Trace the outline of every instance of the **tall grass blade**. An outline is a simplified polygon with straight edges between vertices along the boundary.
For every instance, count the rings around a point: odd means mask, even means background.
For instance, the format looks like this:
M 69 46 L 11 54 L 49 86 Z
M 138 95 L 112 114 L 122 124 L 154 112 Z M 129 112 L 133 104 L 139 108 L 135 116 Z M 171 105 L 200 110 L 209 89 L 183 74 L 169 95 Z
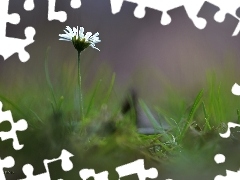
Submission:
M 181 141 L 187 130 L 191 124 L 193 119 L 193 117 L 198 107 L 203 95 L 203 89 L 198 93 L 197 97 L 196 97 L 192 107 L 189 114 L 186 122 L 182 130 L 180 137 L 180 141 Z
M 140 105 L 143 110 L 152 124 L 155 132 L 162 135 L 165 138 L 169 141 L 173 140 L 172 139 L 172 136 L 169 135 L 160 124 L 155 118 L 150 110 L 144 102 L 144 101 L 140 99 L 139 102 Z M 167 147 L 164 148 L 167 150 Z
M 48 56 L 50 49 L 50 47 L 48 47 L 45 55 L 45 75 L 49 89 L 53 98 L 56 109 L 57 107 L 57 103 L 54 92 L 52 84 L 50 80 L 49 72 L 48 67 Z M 54 110 L 54 105 L 53 108 Z
M 27 116 L 27 114 L 26 114 L 14 103 L 7 98 L 1 95 L 0 94 L 0 99 L 1 99 L 8 103 L 9 104 L 18 112 L 24 117 L 26 118 Z
M 43 122 L 43 120 L 38 116 L 36 112 L 35 112 L 31 109 L 29 110 L 33 113 L 37 120 L 41 122 L 42 124 Z
M 207 113 L 206 107 L 204 101 L 202 101 L 202 105 L 205 118 L 207 119 L 209 116 Z
M 212 129 L 209 122 L 209 116 L 206 109 L 205 104 L 206 103 L 202 102 L 203 111 L 204 113 L 204 117 L 206 124 L 207 125 L 204 127 L 208 127 L 209 131 L 210 130 Z
M 58 105 L 58 110 L 60 110 L 63 102 L 64 101 L 64 97 L 62 96 L 61 95 Z
M 240 112 L 238 108 L 237 110 L 238 120 L 238 124 L 240 124 Z
M 217 106 L 218 104 L 217 108 L 218 107 L 219 121 L 222 122 L 224 118 L 223 117 L 222 101 L 220 97 L 221 95 L 220 91 L 221 89 L 221 81 L 218 87 L 217 98 Z
M 155 118 L 150 110 L 144 102 L 144 101 L 140 99 L 139 102 L 139 103 L 141 107 L 145 113 L 147 117 L 150 121 L 152 124 L 154 129 L 158 131 L 161 131 L 159 132 L 164 134 L 165 133 L 163 128 L 162 128 L 158 122 Z
M 96 87 L 95 87 L 92 95 L 88 106 L 87 108 L 86 117 L 88 115 L 92 107 L 96 94 L 97 90 L 98 90 L 100 85 L 102 81 L 102 79 L 100 79 L 97 84 Z
M 113 73 L 111 80 L 111 82 L 107 92 L 107 94 L 104 100 L 103 99 L 103 104 L 107 104 L 109 99 L 112 92 L 115 81 L 116 73 Z

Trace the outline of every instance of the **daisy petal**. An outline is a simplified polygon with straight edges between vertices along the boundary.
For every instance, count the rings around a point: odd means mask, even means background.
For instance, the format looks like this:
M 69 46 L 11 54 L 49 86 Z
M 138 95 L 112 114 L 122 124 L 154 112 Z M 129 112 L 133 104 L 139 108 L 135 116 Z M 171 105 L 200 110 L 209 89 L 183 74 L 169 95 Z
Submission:
M 67 29 L 69 33 L 73 34 L 73 33 L 72 29 L 68 26 L 66 26 L 66 31 Z
M 78 36 L 78 26 L 76 29 L 74 26 L 73 31 L 74 35 L 77 36 Z
M 100 34 L 98 33 L 99 32 L 95 33 L 92 37 L 96 37 Z
M 99 52 L 100 50 L 99 49 L 94 46 L 95 45 L 90 44 L 91 47 L 98 50 Z
M 84 28 L 82 27 L 80 27 L 79 31 L 79 35 L 80 39 L 84 38 Z
M 61 38 L 58 39 L 61 40 L 66 41 L 70 41 L 72 40 Z
M 97 38 L 98 39 L 89 38 L 89 42 L 90 41 L 94 43 L 98 43 L 102 41 L 100 40 Z
M 91 32 L 87 32 L 85 36 L 85 38 L 88 42 L 89 37 L 93 34 Z
M 60 37 L 63 38 L 71 40 L 72 38 L 72 37 L 66 34 L 59 34 Z

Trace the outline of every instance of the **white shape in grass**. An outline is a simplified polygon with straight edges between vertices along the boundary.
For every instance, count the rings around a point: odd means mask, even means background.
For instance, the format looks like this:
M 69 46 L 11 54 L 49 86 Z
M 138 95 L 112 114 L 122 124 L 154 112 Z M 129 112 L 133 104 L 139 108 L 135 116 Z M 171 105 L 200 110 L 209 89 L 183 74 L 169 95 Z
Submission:
M 229 122 L 228 123 L 228 128 L 226 133 L 219 133 L 222 138 L 228 138 L 229 137 L 231 132 L 230 129 L 231 128 L 240 127 L 240 125 L 235 123 Z
M 24 3 L 24 9 L 27 11 L 32 11 L 34 9 L 35 5 L 34 4 L 34 0 L 26 0 Z
M 231 90 L 234 95 L 239 96 L 240 96 L 240 86 L 236 83 L 232 86 L 232 90 Z
M 34 175 L 33 174 L 34 169 L 32 165 L 30 164 L 25 164 L 22 168 L 22 170 L 26 177 L 25 179 L 19 179 L 22 180 L 51 180 L 49 171 L 48 164 L 56 161 L 61 160 L 61 166 L 64 171 L 69 171 L 73 168 L 73 164 L 71 160 L 70 161 L 70 157 L 75 156 L 66 150 L 64 149 L 63 149 L 60 156 L 58 158 L 50 159 L 51 160 L 46 159 L 43 161 L 46 171 L 46 172 L 40 174 Z M 57 180 L 61 180 L 63 179 L 59 179 Z
M 90 178 L 91 177 L 95 178 L 93 179 L 96 180 L 108 180 L 108 173 L 109 175 L 108 171 L 104 171 L 97 174 L 96 174 L 94 169 L 82 169 L 81 171 L 80 169 L 79 176 L 84 180 L 86 180 Z
M 225 161 L 225 156 L 222 154 L 216 154 L 214 158 L 214 159 L 217 164 L 224 163 Z
M 71 160 L 70 161 L 70 157 L 71 157 L 75 156 L 66 150 L 64 149 L 63 149 L 60 156 L 57 158 L 49 160 L 46 159 L 43 161 L 46 168 L 47 170 L 48 168 L 47 164 L 48 164 L 55 161 L 60 160 L 62 160 L 61 165 L 62 169 L 65 171 L 69 171 L 73 168 L 73 164 Z
M 213 179 L 216 180 L 239 180 L 240 178 L 240 171 L 234 172 L 235 171 L 226 170 L 226 176 L 218 175 Z
M 81 7 L 81 0 L 71 0 L 70 4 L 73 9 L 76 9 Z
M 158 177 L 158 172 L 156 168 L 151 168 L 146 170 L 144 166 L 144 160 L 142 159 L 140 159 L 133 162 L 117 167 L 116 170 L 118 172 L 119 178 L 120 180 L 123 177 L 129 176 L 130 175 L 137 174 L 139 180 L 146 180 L 146 178 L 154 179 Z

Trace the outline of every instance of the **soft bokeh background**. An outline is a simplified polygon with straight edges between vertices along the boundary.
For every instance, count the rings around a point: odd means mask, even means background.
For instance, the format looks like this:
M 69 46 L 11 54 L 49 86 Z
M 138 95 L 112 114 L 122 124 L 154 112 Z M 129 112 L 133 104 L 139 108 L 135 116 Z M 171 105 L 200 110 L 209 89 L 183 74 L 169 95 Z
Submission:
M 82 0 L 82 5 L 80 9 L 71 9 L 69 0 L 56 0 L 56 11 L 66 11 L 68 15 L 67 21 L 63 23 L 56 21 L 47 22 L 48 1 L 35 1 L 35 10 L 28 12 L 23 9 L 24 0 L 10 0 L 9 13 L 19 13 L 22 21 L 17 25 L 7 24 L 7 36 L 11 37 L 24 38 L 24 29 L 28 26 L 33 26 L 36 30 L 35 42 L 26 48 L 32 57 L 28 62 L 22 63 L 16 54 L 5 61 L 0 56 L 0 96 L 4 104 L 4 108 L 9 109 L 13 112 L 14 119 L 27 119 L 29 124 L 28 131 L 18 134 L 21 143 L 26 142 L 23 151 L 16 152 L 17 162 L 14 170 L 23 178 L 21 169 L 24 163 L 35 163 L 34 174 L 45 172 L 42 162 L 43 158 L 51 158 L 59 156 L 59 150 L 66 146 L 76 155 L 75 159 L 80 165 L 75 166 L 77 174 L 81 166 L 87 167 L 93 164 L 102 168 L 107 165 L 115 172 L 116 162 L 120 165 L 142 156 L 136 149 L 129 151 L 126 147 L 137 144 L 138 134 L 130 128 L 128 121 L 121 121 L 123 130 L 121 135 L 117 132 L 113 139 L 111 138 L 102 145 L 98 138 L 90 143 L 88 134 L 81 136 L 75 133 L 75 128 L 79 128 L 78 102 L 73 87 L 77 85 L 77 53 L 71 43 L 57 40 L 66 26 L 83 26 L 86 31 L 99 32 L 102 42 L 96 45 L 101 51 L 99 52 L 89 47 L 82 55 L 82 69 L 85 104 L 89 104 L 89 99 L 85 98 L 97 83 L 99 79 L 103 79 L 103 84 L 108 88 L 111 79 L 112 73 L 116 72 L 115 91 L 118 98 L 124 96 L 128 88 L 134 87 L 145 100 L 153 101 L 161 104 L 159 100 L 165 99 L 168 105 L 163 106 L 170 118 L 185 123 L 185 115 L 191 112 L 191 106 L 198 92 L 207 85 L 208 89 L 204 95 L 207 111 L 211 116 L 212 124 L 230 120 L 236 122 L 239 99 L 231 94 L 231 87 L 235 82 L 239 82 L 239 54 L 240 41 L 239 36 L 235 37 L 231 36 L 238 22 L 234 17 L 227 16 L 225 22 L 219 23 L 214 21 L 213 17 L 218 8 L 208 5 L 203 8 L 199 15 L 207 19 L 208 23 L 204 30 L 198 30 L 187 16 L 183 6 L 168 13 L 172 16 L 172 23 L 167 26 L 160 25 L 161 12 L 147 9 L 146 16 L 142 19 L 135 18 L 133 14 L 136 4 L 125 2 L 120 13 L 113 16 L 109 0 Z M 189 146 L 192 150 L 179 158 L 180 169 L 174 168 L 175 177 L 184 176 L 184 172 L 190 169 L 196 174 L 200 167 L 202 172 L 208 173 L 215 164 L 212 159 L 213 155 L 204 153 L 210 149 L 215 152 L 212 147 L 216 143 L 209 137 L 209 148 L 202 152 L 202 156 L 195 158 L 199 154 L 196 137 L 192 135 L 186 135 Z M 50 101 L 52 97 L 47 87 L 44 71 L 44 60 L 46 51 L 49 46 L 51 47 L 49 54 L 49 72 L 58 103 L 60 96 L 64 95 L 63 116 L 64 122 L 52 111 Z M 91 119 L 94 128 L 102 120 L 109 119 L 106 108 L 102 108 L 100 115 L 95 119 Z M 3 141 L 0 145 L 10 149 L 1 148 L 5 155 L 12 155 L 11 141 Z M 204 120 L 202 106 L 194 117 L 193 121 Z M 227 143 L 226 147 L 231 155 L 240 150 L 230 147 Z M 216 80 L 210 81 L 209 72 L 214 72 Z M 102 98 L 106 96 L 106 87 L 104 92 L 98 92 L 98 97 Z M 206 166 L 204 161 L 208 154 L 211 164 Z M 64 130 L 69 127 L 74 127 L 68 135 Z M 99 111 L 99 107 L 95 106 L 90 117 L 94 115 L 95 111 Z M 168 91 L 167 85 L 173 87 L 174 93 Z M 182 92 L 185 96 L 178 96 L 175 92 Z M 46 124 L 42 125 L 39 121 L 41 117 Z M 190 161 L 186 164 L 181 163 L 182 159 Z M 82 157 L 86 162 L 82 163 L 78 157 Z M 208 179 L 201 173 L 200 179 Z M 12 127 L 8 122 L 7 127 L 7 131 Z M 84 147 L 90 146 L 91 148 L 85 151 Z M 109 159 L 103 155 L 110 153 Z M 157 163 L 160 170 L 162 164 Z M 188 97 L 188 101 L 181 100 Z M 144 146 L 149 144 L 141 142 Z M 181 179 L 194 179 L 184 177 Z M 103 127 L 103 131 L 109 130 Z M 163 175 L 164 171 L 158 171 Z M 72 102 L 74 98 L 75 107 Z M 109 161 L 114 163 L 108 165 Z M 152 108 L 152 103 L 148 106 Z M 71 124 L 75 120 L 76 124 Z M 130 135 L 126 132 L 131 131 Z
M 164 92 L 161 91 L 163 85 L 159 79 L 165 79 L 165 81 L 173 85 L 181 91 L 189 93 L 193 92 L 196 94 L 195 89 L 199 89 L 205 81 L 207 71 L 214 69 L 224 69 L 228 66 L 227 74 L 234 71 L 233 67 L 238 67 L 240 41 L 239 37 L 231 37 L 232 34 L 238 22 L 234 17 L 227 16 L 225 22 L 221 23 L 214 21 L 213 17 L 218 8 L 208 5 L 201 11 L 199 15 L 207 19 L 208 23 L 205 29 L 201 30 L 197 29 L 187 16 L 183 7 L 174 10 L 169 12 L 172 18 L 171 24 L 166 26 L 160 25 L 161 12 L 152 10 L 147 8 L 145 17 L 142 19 L 137 19 L 133 14 L 136 4 L 124 2 L 120 13 L 113 15 L 111 11 L 110 1 L 106 0 L 101 1 L 93 0 L 82 0 L 82 5 L 80 9 L 72 9 L 70 5 L 70 0 L 58 0 L 56 3 L 56 11 L 66 11 L 68 15 L 66 22 L 62 23 L 55 20 L 50 22 L 47 20 L 48 6 L 48 1 L 35 1 L 35 10 L 28 12 L 23 9 L 24 0 L 10 1 L 9 13 L 19 13 L 21 17 L 21 22 L 17 25 L 7 24 L 7 36 L 11 37 L 24 38 L 24 29 L 28 26 L 33 26 L 36 30 L 35 42 L 25 49 L 31 54 L 30 60 L 25 63 L 20 62 L 17 54 L 15 54 L 5 61 L 0 57 L 0 80 L 7 85 L 8 84 L 13 87 L 18 83 L 35 81 L 44 82 L 44 58 L 47 47 L 51 47 L 49 58 L 49 67 L 52 79 L 55 83 L 59 83 L 61 74 L 64 68 L 71 72 L 72 77 L 76 76 L 76 62 L 77 53 L 70 42 L 58 41 L 58 34 L 63 33 L 63 29 L 68 25 L 71 27 L 76 26 L 83 26 L 86 31 L 99 32 L 102 42 L 96 45 L 101 51 L 99 52 L 90 48 L 85 51 L 82 55 L 82 67 L 84 83 L 86 90 L 92 83 L 94 79 L 103 77 L 97 77 L 98 71 L 102 68 L 104 73 L 108 70 L 111 77 L 111 72 L 116 72 L 116 86 L 115 90 L 118 94 L 130 87 L 135 87 L 143 97 L 147 97 L 154 100 L 156 96 L 164 96 Z M 238 78 L 233 72 L 231 82 L 237 82 Z

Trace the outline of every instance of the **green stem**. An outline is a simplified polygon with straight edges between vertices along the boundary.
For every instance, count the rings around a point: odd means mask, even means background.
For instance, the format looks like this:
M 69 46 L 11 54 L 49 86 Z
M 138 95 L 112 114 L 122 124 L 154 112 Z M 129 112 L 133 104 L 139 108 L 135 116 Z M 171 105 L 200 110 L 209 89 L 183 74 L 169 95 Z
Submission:
M 81 79 L 80 64 L 80 52 L 78 52 L 78 78 L 79 92 L 79 105 L 80 111 L 82 118 L 82 120 L 84 120 L 83 105 L 82 89 L 81 86 Z

